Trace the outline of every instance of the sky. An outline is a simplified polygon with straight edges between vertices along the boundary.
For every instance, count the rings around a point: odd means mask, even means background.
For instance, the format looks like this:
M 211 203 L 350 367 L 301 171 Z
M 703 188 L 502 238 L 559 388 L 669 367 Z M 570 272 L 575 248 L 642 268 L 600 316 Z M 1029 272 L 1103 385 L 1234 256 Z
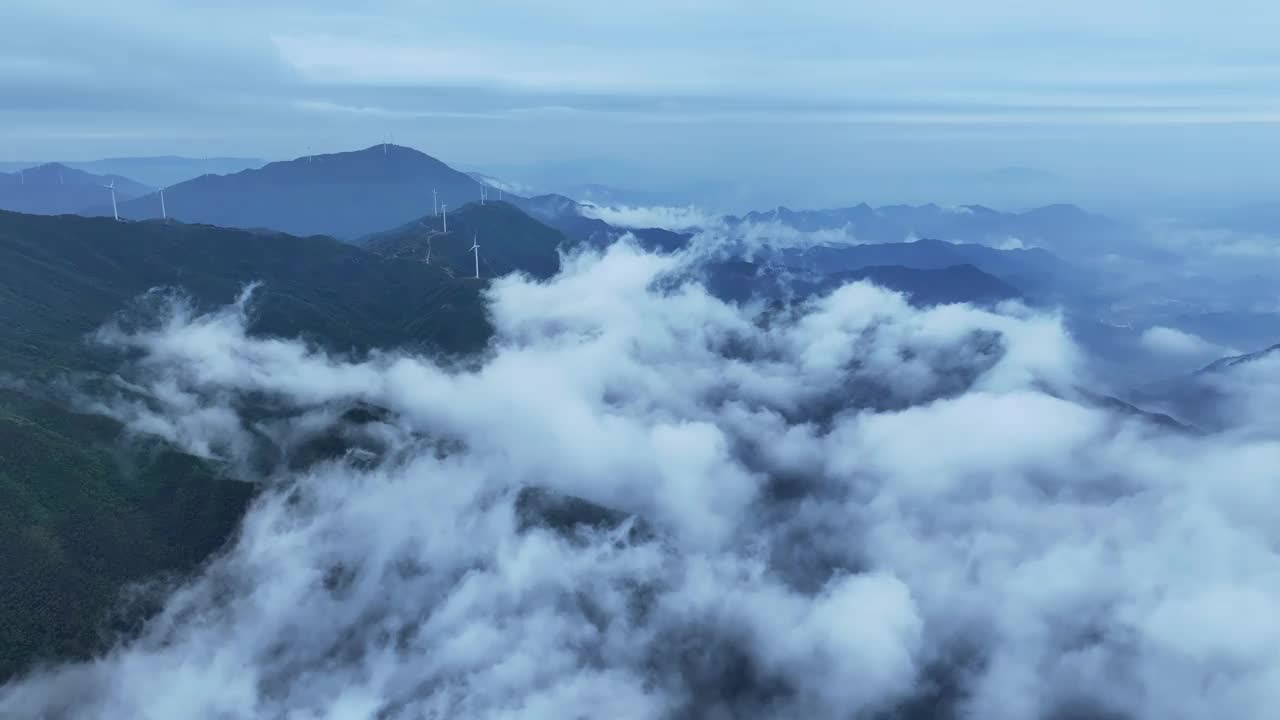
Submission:
M 726 193 L 812 205 L 843 200 L 975 202 L 1034 184 L 1039 194 L 1094 198 L 1130 194 L 1175 198 L 1259 194 L 1278 172 L 1254 160 L 1280 149 L 1280 53 L 1271 36 L 1280 8 L 1259 0 L 1207 3 L 1184 0 L 1045 3 L 1008 0 L 870 2 L 825 0 L 654 0 L 622 7 L 578 0 L 466 3 L 389 0 L 359 4 L 329 0 L 124 0 L 113 4 L 74 0 L 7 0 L 0 34 L 0 160 L 88 159 L 134 155 L 229 155 L 280 159 L 392 141 L 416 147 L 453 164 L 531 183 L 578 181 L 686 192 L 717 185 Z

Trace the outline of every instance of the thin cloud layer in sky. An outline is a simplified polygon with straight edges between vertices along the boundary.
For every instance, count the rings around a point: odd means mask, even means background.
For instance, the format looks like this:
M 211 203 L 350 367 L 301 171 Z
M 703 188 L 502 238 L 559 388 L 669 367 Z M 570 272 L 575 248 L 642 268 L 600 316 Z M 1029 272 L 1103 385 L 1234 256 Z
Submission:
M 1187 1 L 1106 3 L 1096 0 L 1054 5 L 1003 0 L 901 2 L 658 1 L 608 9 L 579 0 L 453 4 L 392 0 L 364 5 L 290 0 L 170 3 L 148 0 L 103 5 L 79 0 L 11 0 L 0 33 L 0 159 L 17 160 L 163 154 L 295 157 L 307 151 L 361 147 L 391 137 L 459 165 L 500 169 L 574 161 L 595 175 L 578 181 L 673 185 L 698 179 L 762 185 L 782 196 L 844 179 L 856 190 L 859 175 L 932 174 L 1028 165 L 1068 175 L 1189 190 L 1266 175 L 1241 159 L 1276 148 L 1275 127 L 1280 121 L 1280 55 L 1267 31 L 1280 17 L 1274 4 L 1244 0 L 1215 5 Z M 933 177 L 943 189 L 958 183 Z

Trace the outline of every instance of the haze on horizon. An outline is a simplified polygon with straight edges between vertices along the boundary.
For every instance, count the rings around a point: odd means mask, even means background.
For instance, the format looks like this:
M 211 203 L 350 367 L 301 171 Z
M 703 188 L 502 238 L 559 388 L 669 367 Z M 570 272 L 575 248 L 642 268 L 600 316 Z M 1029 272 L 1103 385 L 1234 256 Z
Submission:
M 989 202 L 1008 206 L 1070 200 L 1104 208 L 1231 204 L 1256 200 L 1279 177 L 1273 163 L 1256 162 L 1280 146 L 1280 53 L 1272 36 L 1280 7 L 1255 0 L 1213 6 L 1188 0 L 1113 3 L 1096 0 L 1050 5 L 1009 0 L 803 3 L 656 0 L 637 6 L 600 6 L 578 0 L 452 4 L 390 0 L 359 9 L 346 2 L 296 0 L 90 3 L 83 0 L 10 0 L 0 36 L 0 160 L 73 160 L 142 155 L 231 155 L 280 159 L 368 146 L 388 139 L 424 150 L 456 166 L 544 186 L 591 182 L 678 193 L 736 208 L 779 201 L 809 207 L 860 202 Z

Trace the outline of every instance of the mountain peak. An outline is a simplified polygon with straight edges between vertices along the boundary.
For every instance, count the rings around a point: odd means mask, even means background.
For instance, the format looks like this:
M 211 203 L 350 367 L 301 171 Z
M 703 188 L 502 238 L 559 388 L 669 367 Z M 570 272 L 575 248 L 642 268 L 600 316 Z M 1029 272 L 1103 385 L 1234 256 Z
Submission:
M 169 216 L 183 221 L 241 228 L 270 228 L 302 236 L 322 234 L 349 240 L 432 214 L 435 206 L 459 207 L 480 199 L 480 186 L 475 179 L 416 149 L 387 143 L 345 152 L 308 155 L 226 175 L 206 175 L 166 188 L 165 199 Z M 161 205 L 155 197 L 144 197 L 122 205 L 121 215 L 133 219 L 160 217 Z

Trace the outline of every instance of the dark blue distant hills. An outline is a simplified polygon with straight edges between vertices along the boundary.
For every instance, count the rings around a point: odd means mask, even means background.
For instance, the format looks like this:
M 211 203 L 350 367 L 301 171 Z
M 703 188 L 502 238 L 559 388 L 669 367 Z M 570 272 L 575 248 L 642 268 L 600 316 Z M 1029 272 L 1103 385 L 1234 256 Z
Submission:
M 779 224 L 805 232 L 838 231 L 860 243 L 892 243 L 921 238 L 937 238 L 954 242 L 981 244 L 999 248 L 1043 248 L 1067 258 L 1099 256 L 1123 247 L 1128 251 L 1134 250 L 1135 230 L 1126 224 L 1067 204 L 1050 205 L 1016 213 L 1005 212 L 979 205 L 947 207 L 934 204 L 873 207 L 864 203 L 852 207 L 812 210 L 794 210 L 783 207 L 726 219 L 731 224 Z
M 123 201 L 148 193 L 151 189 L 131 179 L 116 175 L 96 175 L 58 163 L 49 163 L 8 173 L 0 173 L 0 210 L 49 215 L 76 213 L 91 205 L 103 204 L 110 213 L 110 191 L 105 186 L 114 182 L 118 201 Z
M 266 161 L 260 159 L 241 157 L 211 157 L 199 158 L 168 155 L 167 156 L 119 157 L 82 161 L 62 160 L 57 164 L 98 175 L 115 175 L 131 178 L 150 187 L 161 187 L 177 183 L 205 174 L 227 174 L 262 166 Z M 0 171 L 10 172 L 47 163 L 41 162 L 0 161 Z
M 417 150 L 395 145 L 379 145 L 358 151 L 310 156 L 266 165 L 228 175 L 204 175 L 166 188 L 165 204 L 170 219 L 235 228 L 265 228 L 302 236 L 322 234 L 348 240 L 397 226 L 433 212 L 433 189 L 439 203 L 457 208 L 480 197 L 480 185 L 475 179 Z M 122 204 L 121 215 L 130 219 L 161 218 L 159 195 L 150 194 Z M 102 215 L 110 208 L 99 206 L 88 212 Z

